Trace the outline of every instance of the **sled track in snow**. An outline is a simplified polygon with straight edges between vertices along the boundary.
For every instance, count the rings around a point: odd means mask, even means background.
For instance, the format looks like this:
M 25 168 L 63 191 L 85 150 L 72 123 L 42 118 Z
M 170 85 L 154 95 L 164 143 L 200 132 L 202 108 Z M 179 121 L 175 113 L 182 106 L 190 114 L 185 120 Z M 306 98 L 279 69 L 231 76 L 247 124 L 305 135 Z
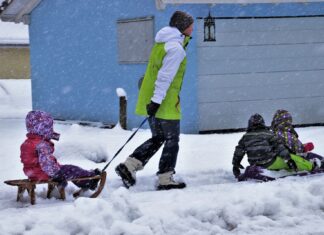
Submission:
M 231 171 L 221 170 L 212 170 L 208 171 L 205 171 L 193 173 L 176 175 L 175 179 L 181 180 L 185 181 L 187 185 L 186 189 L 195 188 L 202 186 L 221 185 L 240 184 L 263 183 L 267 184 L 279 182 L 281 183 L 286 181 L 288 183 L 292 181 L 299 181 L 303 182 L 312 178 L 320 177 L 324 177 L 324 173 L 315 174 L 304 176 L 288 176 L 284 178 L 279 178 L 275 181 L 263 182 L 251 180 L 238 182 L 233 176 Z M 158 178 L 154 175 L 150 176 L 138 176 L 136 185 L 128 189 L 132 192 L 139 193 L 145 192 L 156 191 L 157 179 Z M 123 186 L 122 181 L 119 179 L 109 180 L 109 187 L 111 190 L 115 190 Z

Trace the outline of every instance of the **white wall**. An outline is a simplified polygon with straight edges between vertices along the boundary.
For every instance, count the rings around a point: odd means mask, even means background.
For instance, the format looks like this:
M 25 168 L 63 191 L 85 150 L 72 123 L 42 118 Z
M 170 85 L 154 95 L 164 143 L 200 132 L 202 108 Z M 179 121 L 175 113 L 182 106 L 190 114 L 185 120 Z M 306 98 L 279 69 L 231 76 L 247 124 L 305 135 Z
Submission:
M 295 123 L 301 124 L 318 123 L 324 123 L 324 61 L 324 17 L 300 17 L 298 18 L 222 19 L 216 19 L 216 42 L 203 42 L 203 22 L 199 21 L 198 32 L 198 38 L 199 115 L 200 131 L 207 130 L 241 128 L 246 127 L 249 116 L 257 112 L 265 116 L 269 125 L 273 114 L 277 109 L 286 108 L 293 114 Z

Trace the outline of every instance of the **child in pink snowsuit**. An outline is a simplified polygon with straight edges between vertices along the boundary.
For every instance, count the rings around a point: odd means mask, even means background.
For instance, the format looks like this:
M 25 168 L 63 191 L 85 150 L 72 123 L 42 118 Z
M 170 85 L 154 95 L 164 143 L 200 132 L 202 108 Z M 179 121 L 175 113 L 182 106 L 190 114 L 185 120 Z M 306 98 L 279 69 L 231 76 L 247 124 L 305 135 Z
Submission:
M 21 146 L 21 153 L 20 157 L 23 164 L 23 171 L 28 178 L 32 180 L 46 180 L 51 179 L 54 181 L 59 182 L 60 187 L 65 187 L 67 184 L 67 180 L 83 177 L 91 177 L 100 174 L 99 169 L 88 171 L 77 166 L 71 165 L 62 165 L 57 162 L 57 160 L 53 154 L 54 150 L 54 144 L 50 139 L 59 140 L 60 135 L 53 130 L 53 119 L 50 114 L 42 111 L 30 111 L 26 117 L 27 138 Z M 86 181 L 75 182 L 74 184 L 81 188 L 94 190 L 97 186 L 98 180 L 84 180 Z

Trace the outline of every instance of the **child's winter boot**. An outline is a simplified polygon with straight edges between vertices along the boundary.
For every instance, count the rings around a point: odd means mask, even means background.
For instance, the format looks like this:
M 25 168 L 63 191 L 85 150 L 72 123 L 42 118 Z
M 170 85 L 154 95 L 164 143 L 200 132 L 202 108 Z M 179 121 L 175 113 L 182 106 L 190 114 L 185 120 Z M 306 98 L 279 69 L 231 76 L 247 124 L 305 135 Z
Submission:
M 323 165 L 322 167 L 323 164 L 320 159 L 316 158 L 311 159 L 309 161 L 313 164 L 313 168 L 312 171 L 319 171 L 317 170 L 322 169 Z
M 186 184 L 183 182 L 178 182 L 173 179 L 173 176 L 174 172 L 172 171 L 168 171 L 170 172 L 161 173 L 163 174 L 158 174 L 159 180 L 159 185 L 157 186 L 157 190 L 162 190 L 177 189 L 181 189 L 186 187 Z
M 89 188 L 90 190 L 94 190 L 96 189 L 98 185 L 99 179 L 92 179 L 94 180 L 90 180 L 89 183 Z M 97 168 L 94 170 L 93 171 L 95 175 L 101 175 L 102 171 Z
M 137 160 L 137 159 L 132 157 L 128 157 L 124 163 L 120 163 L 115 169 L 116 173 L 121 177 L 124 184 L 126 188 L 128 188 L 136 183 L 136 171 L 141 170 L 143 169 L 143 165 L 141 161 Z

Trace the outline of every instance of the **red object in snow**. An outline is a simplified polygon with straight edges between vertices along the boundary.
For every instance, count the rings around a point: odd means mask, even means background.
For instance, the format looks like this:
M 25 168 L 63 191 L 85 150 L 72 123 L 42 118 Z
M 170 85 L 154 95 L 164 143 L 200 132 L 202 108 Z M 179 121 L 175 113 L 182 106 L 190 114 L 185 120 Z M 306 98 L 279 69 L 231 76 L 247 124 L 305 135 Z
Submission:
M 304 152 L 308 152 L 313 150 L 314 148 L 314 146 L 312 142 L 307 142 L 309 143 L 305 143 L 304 146 Z

